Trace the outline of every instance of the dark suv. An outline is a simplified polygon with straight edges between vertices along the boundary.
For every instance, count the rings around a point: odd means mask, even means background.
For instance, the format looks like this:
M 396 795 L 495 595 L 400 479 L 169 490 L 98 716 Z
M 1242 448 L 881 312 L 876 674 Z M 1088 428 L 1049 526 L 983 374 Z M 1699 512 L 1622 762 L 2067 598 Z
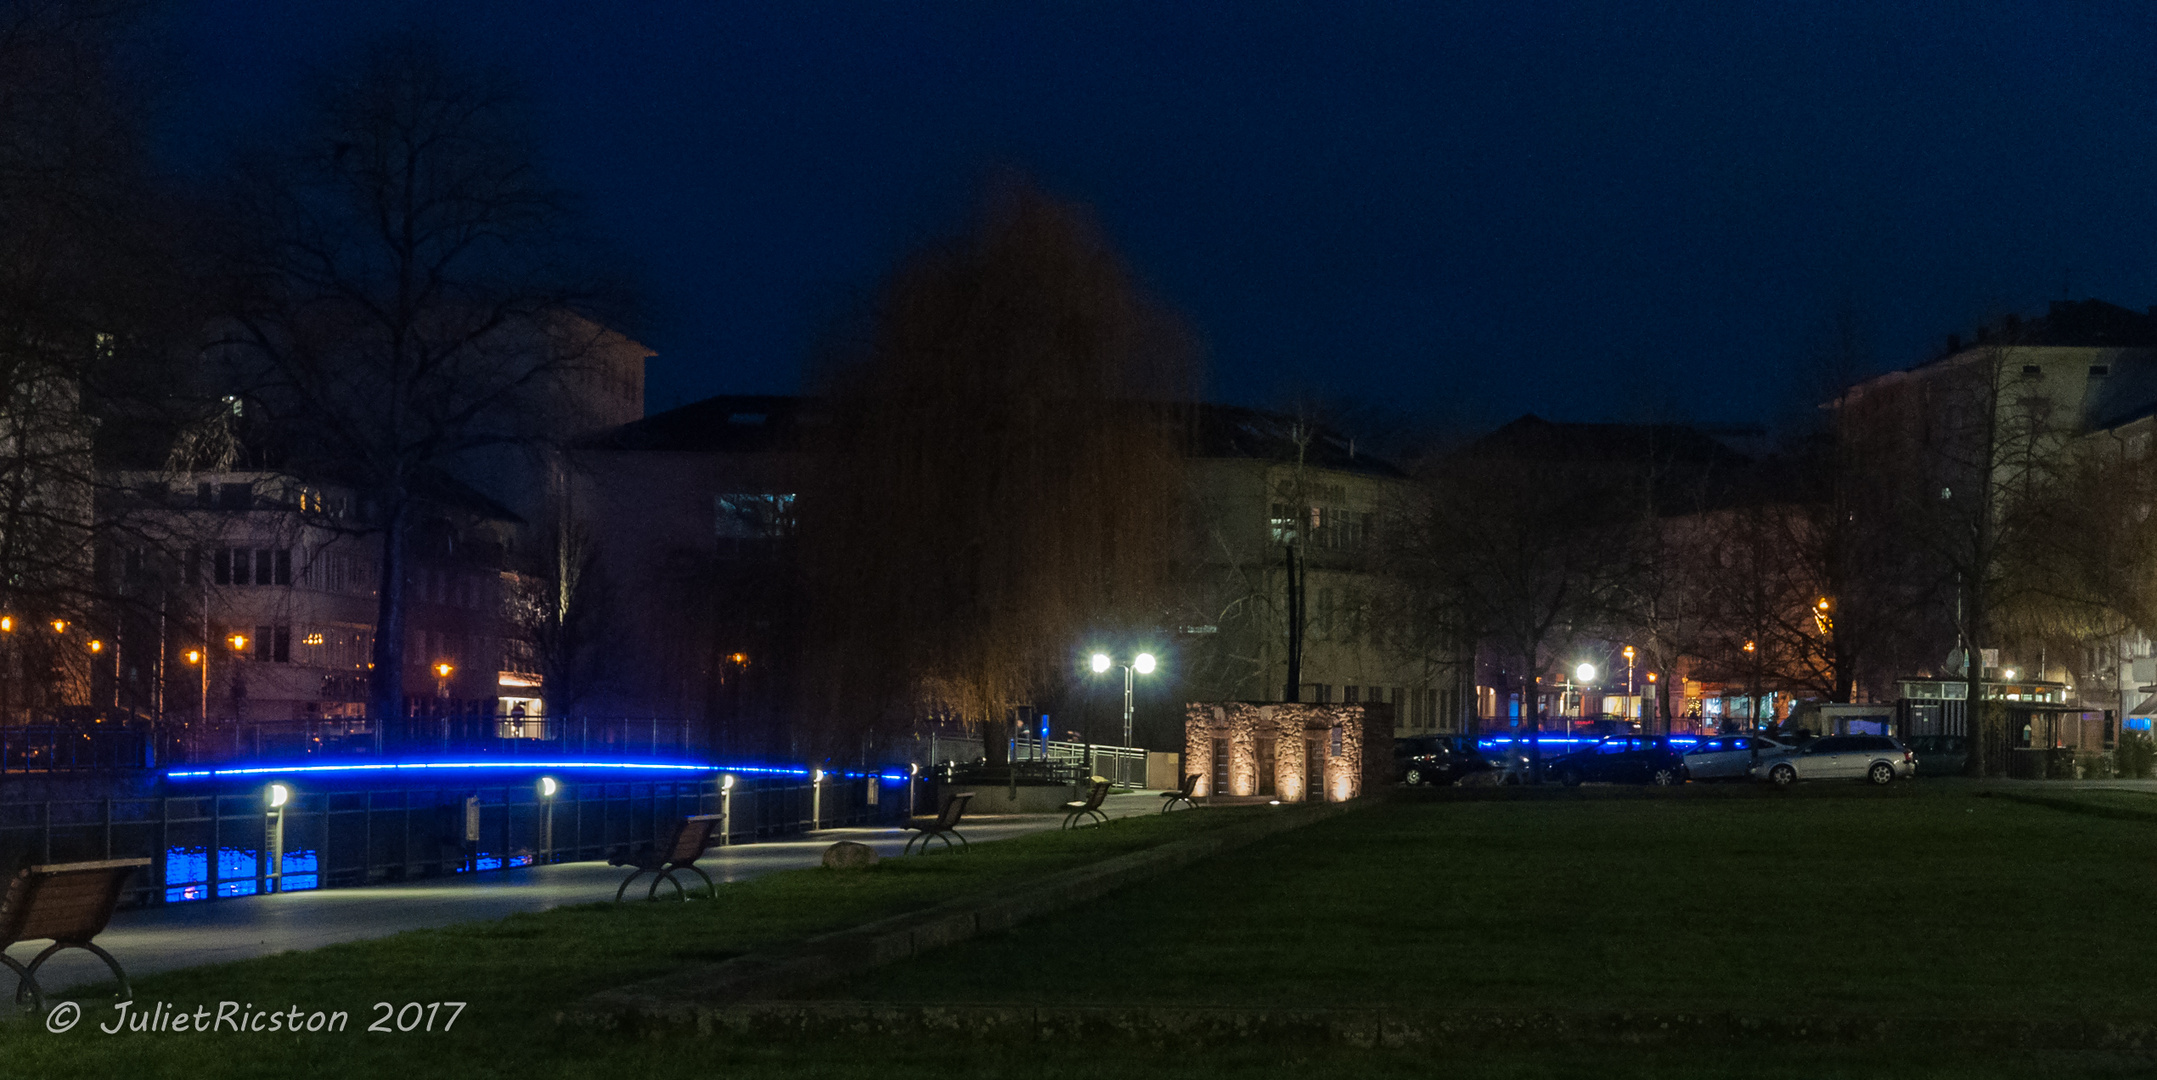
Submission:
M 1683 784 L 1689 777 L 1682 753 L 1666 736 L 1609 736 L 1590 746 L 1546 762 L 1546 772 L 1568 787 L 1587 782 L 1635 783 L 1663 785 Z
M 1430 735 L 1401 737 L 1395 739 L 1395 774 L 1401 782 L 1411 785 L 1450 785 L 1474 773 L 1504 768 L 1503 756 L 1498 751 L 1483 749 L 1473 735 Z

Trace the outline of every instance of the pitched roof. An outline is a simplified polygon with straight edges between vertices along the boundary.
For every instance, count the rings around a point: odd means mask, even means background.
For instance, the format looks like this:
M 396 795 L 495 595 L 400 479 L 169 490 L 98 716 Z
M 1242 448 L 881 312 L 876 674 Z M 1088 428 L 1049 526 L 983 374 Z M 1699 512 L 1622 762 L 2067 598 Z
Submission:
M 768 453 L 789 449 L 808 412 L 812 399 L 786 395 L 718 395 L 662 412 L 582 439 L 575 444 L 576 449 L 702 453 Z
M 815 399 L 780 395 L 719 395 L 672 409 L 580 440 L 576 449 L 696 453 L 773 453 L 793 449 L 804 425 L 816 422 Z M 1169 408 L 1171 421 L 1185 427 L 1188 456 L 1200 458 L 1244 458 L 1290 462 L 1297 460 L 1299 438 L 1304 462 L 1318 467 L 1390 477 L 1406 476 L 1398 466 L 1357 450 L 1353 439 L 1295 417 L 1235 406 L 1200 403 Z

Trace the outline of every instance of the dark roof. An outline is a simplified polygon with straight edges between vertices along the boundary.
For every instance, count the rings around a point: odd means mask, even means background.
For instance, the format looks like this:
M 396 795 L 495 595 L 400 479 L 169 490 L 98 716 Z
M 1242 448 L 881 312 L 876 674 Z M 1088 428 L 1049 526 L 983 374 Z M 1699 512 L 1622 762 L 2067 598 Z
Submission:
M 576 449 L 702 453 L 770 453 L 792 449 L 803 424 L 814 420 L 814 400 L 805 397 L 770 395 L 717 395 L 588 437 L 576 444 Z M 1284 415 L 1234 406 L 1198 404 L 1171 410 L 1176 422 L 1188 428 L 1188 454 L 1198 458 L 1244 458 L 1290 462 L 1297 460 L 1299 438 L 1304 439 L 1303 460 L 1311 466 L 1399 478 L 1406 474 L 1392 463 L 1358 451 L 1352 439 L 1315 424 Z
M 2052 301 L 2045 315 L 2031 319 L 2010 313 L 1979 326 L 1974 340 L 1965 341 L 1958 335 L 1951 335 L 1936 359 L 1943 359 L 1969 348 L 1995 345 L 2037 347 L 2127 348 L 2157 347 L 2157 308 L 2139 312 L 2094 298 L 2077 301 Z
M 662 412 L 588 437 L 575 444 L 576 449 L 705 453 L 764 453 L 790 449 L 811 400 L 797 396 L 773 395 L 719 395 Z
M 1699 426 L 1667 423 L 1647 424 L 1554 422 L 1529 413 L 1472 442 L 1452 455 L 1454 461 L 1472 467 L 1477 460 L 1519 462 L 1550 466 L 1554 474 L 1563 466 L 1585 467 L 1612 476 L 1645 477 L 1651 485 L 1655 506 L 1666 515 L 1752 504 L 1781 497 L 1788 484 L 1771 458 L 1757 458 L 1732 448 L 1724 439 L 1740 439 L 1749 443 L 1764 442 L 1762 429 L 1745 425 Z
M 1315 467 L 1394 478 L 1405 477 L 1405 472 L 1393 463 L 1357 450 L 1353 439 L 1309 421 L 1290 416 L 1234 406 L 1197 403 L 1186 413 L 1189 430 L 1188 455 L 1197 458 L 1244 458 L 1293 463 L 1298 460 Z
M 1693 425 L 1553 422 L 1528 413 L 1466 446 L 1461 456 L 1556 462 L 1669 464 L 1746 466 L 1753 458 L 1732 448 L 1722 439 L 1737 437 L 1756 438 L 1761 430 L 1744 426 L 1701 427 Z
M 413 494 L 422 500 L 444 508 L 461 510 L 483 519 L 523 524 L 525 519 L 477 489 L 438 468 L 429 468 L 416 473 L 412 487 Z

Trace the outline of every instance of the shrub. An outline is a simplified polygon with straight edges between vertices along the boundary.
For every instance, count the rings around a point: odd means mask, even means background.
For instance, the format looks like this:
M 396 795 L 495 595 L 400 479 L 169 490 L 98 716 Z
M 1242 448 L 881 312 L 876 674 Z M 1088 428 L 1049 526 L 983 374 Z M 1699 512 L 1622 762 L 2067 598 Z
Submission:
M 2124 778 L 2149 779 L 2157 769 L 2157 739 L 2153 739 L 2150 733 L 2139 731 L 2123 731 L 2118 740 L 2114 757 L 2117 774 Z

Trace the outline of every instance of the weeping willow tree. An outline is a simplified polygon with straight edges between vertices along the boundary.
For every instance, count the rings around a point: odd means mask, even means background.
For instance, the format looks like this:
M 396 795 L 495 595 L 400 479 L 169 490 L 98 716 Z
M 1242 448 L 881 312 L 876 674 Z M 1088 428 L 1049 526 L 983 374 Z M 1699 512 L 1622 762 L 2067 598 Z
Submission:
M 1192 387 L 1192 350 L 1172 319 L 1137 289 L 1125 267 L 1085 212 L 1010 183 L 988 196 L 971 231 L 913 254 L 884 283 L 858 337 L 820 379 L 828 410 L 800 501 L 802 567 L 813 610 L 803 725 L 812 755 L 842 751 L 930 716 L 959 720 L 982 734 L 990 762 L 1000 764 L 1008 715 L 1055 692 L 1090 635 L 1145 629 L 1159 623 L 1182 524 L 1182 459 L 1174 419 Z

